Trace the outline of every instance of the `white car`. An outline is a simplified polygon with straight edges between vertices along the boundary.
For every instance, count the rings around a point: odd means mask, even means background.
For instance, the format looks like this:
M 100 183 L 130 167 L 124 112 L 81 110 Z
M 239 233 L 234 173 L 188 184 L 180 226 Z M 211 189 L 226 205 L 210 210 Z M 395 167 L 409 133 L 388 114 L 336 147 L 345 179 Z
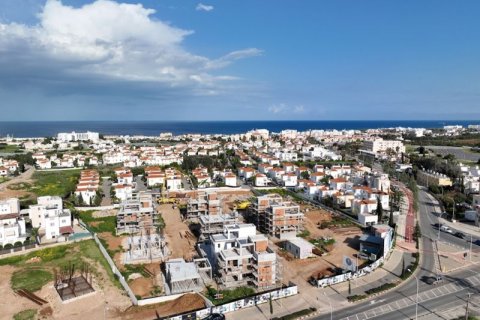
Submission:
M 447 226 L 441 226 L 440 229 L 441 231 L 452 234 L 454 232 Z

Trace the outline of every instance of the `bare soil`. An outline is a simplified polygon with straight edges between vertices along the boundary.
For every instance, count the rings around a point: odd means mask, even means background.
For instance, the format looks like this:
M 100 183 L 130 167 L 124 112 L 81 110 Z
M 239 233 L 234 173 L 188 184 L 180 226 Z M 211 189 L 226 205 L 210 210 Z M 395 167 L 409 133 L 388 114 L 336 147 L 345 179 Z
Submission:
M 183 258 L 186 260 L 191 260 L 196 254 L 194 247 L 196 239 L 190 231 L 186 222 L 182 221 L 179 209 L 173 209 L 171 204 L 158 205 L 158 209 L 162 216 L 165 222 L 165 228 L 164 232 L 167 244 L 167 247 L 171 254 L 169 258 Z
M 112 315 L 122 312 L 131 306 L 131 302 L 123 291 L 118 288 L 111 283 L 105 270 L 98 264 L 97 266 L 98 274 L 94 278 L 94 284 L 95 292 L 91 294 L 71 300 L 67 303 L 62 302 L 59 296 L 53 286 L 53 281 L 47 284 L 34 294 L 48 301 L 47 305 L 39 306 L 27 299 L 16 295 L 10 287 L 10 277 L 17 268 L 10 266 L 4 266 L 0 267 L 0 292 L 2 292 L 2 299 L 0 299 L 0 310 L 2 310 L 2 319 L 12 319 L 14 314 L 27 309 L 37 309 L 42 319 L 103 319 L 105 313 L 108 319 L 112 319 Z
M 197 294 L 186 294 L 174 300 L 160 304 L 142 307 L 133 307 L 128 310 L 122 314 L 118 314 L 115 319 L 129 320 L 144 319 L 156 319 L 159 317 L 165 317 L 181 313 L 187 313 L 187 312 L 203 308 L 205 307 L 205 303 L 202 297 Z

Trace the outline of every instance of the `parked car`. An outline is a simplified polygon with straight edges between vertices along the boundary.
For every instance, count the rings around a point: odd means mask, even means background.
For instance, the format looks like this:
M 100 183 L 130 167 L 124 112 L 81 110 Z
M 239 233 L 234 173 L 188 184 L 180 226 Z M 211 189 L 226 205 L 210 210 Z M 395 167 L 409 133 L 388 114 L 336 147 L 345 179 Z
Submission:
M 435 280 L 434 280 L 432 284 L 435 285 L 439 284 L 439 283 L 443 282 L 443 280 L 442 276 L 438 275 L 437 275 Z
M 222 314 L 217 313 L 213 313 L 209 315 L 205 318 L 202 320 L 225 320 L 225 316 Z
M 437 223 L 435 223 L 434 225 L 433 223 L 433 228 L 436 228 L 437 229 L 441 227 L 441 224 Z
M 453 232 L 454 231 L 447 226 L 443 225 L 440 228 L 441 231 L 444 232 L 452 234 Z
M 461 238 L 459 239 L 464 239 L 465 238 L 465 234 L 461 232 L 455 232 L 454 235 L 456 237 Z

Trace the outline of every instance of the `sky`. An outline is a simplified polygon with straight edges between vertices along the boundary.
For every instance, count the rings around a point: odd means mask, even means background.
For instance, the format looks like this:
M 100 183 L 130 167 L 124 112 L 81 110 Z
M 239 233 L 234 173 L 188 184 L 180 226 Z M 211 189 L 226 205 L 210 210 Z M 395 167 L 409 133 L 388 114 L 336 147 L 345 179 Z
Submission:
M 220 0 L 216 1 L 164 0 L 0 0 L 0 120 L 280 120 L 480 120 L 480 18 L 480 1 L 422 0 L 295 0 Z

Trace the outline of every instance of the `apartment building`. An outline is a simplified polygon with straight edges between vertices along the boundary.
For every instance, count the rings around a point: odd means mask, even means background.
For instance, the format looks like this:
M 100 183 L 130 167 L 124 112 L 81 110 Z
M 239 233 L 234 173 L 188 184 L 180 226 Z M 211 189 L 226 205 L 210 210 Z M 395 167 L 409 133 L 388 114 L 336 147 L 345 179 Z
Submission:
M 72 225 L 71 213 L 69 209 L 64 209 L 62 198 L 58 196 L 45 196 L 43 197 L 37 197 L 37 205 L 31 205 L 27 211 L 29 217 L 33 228 L 39 228 L 39 234 L 45 235 L 45 238 L 49 240 L 63 236 L 67 236 L 74 233 Z
M 154 200 L 152 194 L 144 192 L 139 192 L 138 194 L 134 194 L 129 198 L 120 204 L 120 208 L 117 214 L 117 234 L 128 233 L 143 233 L 147 234 L 156 232 L 156 229 L 159 224 L 159 215 L 154 206 Z
M 237 224 L 224 227 L 223 234 L 210 235 L 210 251 L 214 254 L 211 263 L 218 276 L 218 281 L 221 286 L 227 288 L 249 285 L 264 289 L 274 286 L 277 279 L 277 258 L 275 253 L 268 246 L 268 240 L 265 235 L 259 234 L 257 236 L 255 225 L 251 224 Z
M 273 202 L 266 210 L 266 224 L 267 234 L 282 239 L 287 239 L 296 237 L 297 233 L 303 231 L 304 225 L 304 214 L 300 210 L 300 206 L 292 202 L 287 201 L 283 201 L 279 203 Z
M 95 132 L 89 132 L 89 131 L 82 133 L 74 132 L 74 131 L 70 133 L 58 133 L 57 136 L 57 140 L 60 142 L 81 141 L 87 141 L 89 140 L 93 142 L 97 142 L 100 140 L 99 133 Z
M 365 150 L 374 153 L 374 154 L 385 153 L 386 153 L 388 149 L 398 154 L 403 153 L 405 152 L 405 148 L 404 144 L 400 141 L 396 140 L 384 140 L 381 138 L 376 138 L 378 139 L 364 141 L 363 148 Z
M 220 200 L 216 192 L 200 191 L 196 191 L 191 194 L 187 202 L 187 218 L 193 218 L 198 217 L 204 215 L 218 215 L 222 214 L 222 209 L 220 205 Z
M 13 244 L 18 241 L 22 241 L 23 242 L 26 238 L 26 227 L 25 220 L 19 215 L 20 209 L 20 203 L 19 199 L 15 198 L 11 198 L 4 200 L 0 200 L 0 245 Z
M 427 186 L 427 187 L 432 185 L 439 186 L 452 186 L 453 184 L 452 180 L 447 176 L 443 174 L 437 172 L 431 171 L 426 171 L 422 170 L 417 172 L 417 180 L 420 185 Z

